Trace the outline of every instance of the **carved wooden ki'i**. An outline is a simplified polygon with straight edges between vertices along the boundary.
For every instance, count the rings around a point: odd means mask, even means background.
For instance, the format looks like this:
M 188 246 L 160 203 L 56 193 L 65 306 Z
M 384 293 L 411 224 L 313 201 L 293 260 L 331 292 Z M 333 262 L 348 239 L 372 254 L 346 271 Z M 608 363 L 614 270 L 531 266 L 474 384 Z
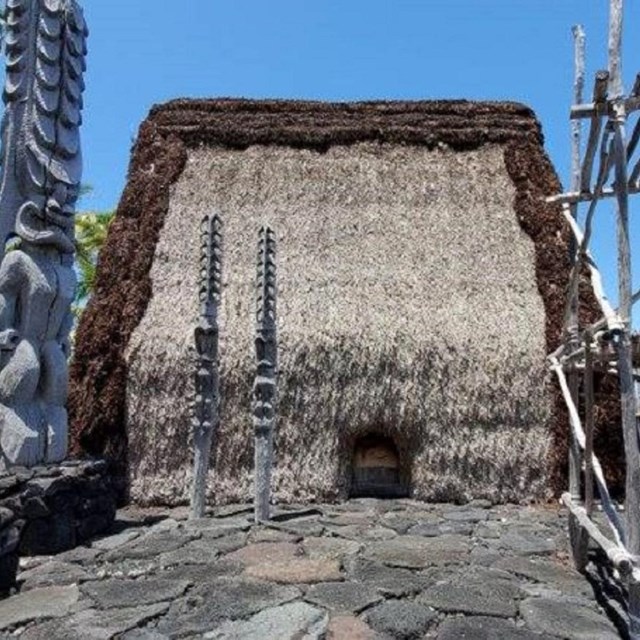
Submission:
M 258 248 L 256 300 L 256 336 L 255 341 L 257 364 L 257 372 L 253 389 L 253 422 L 255 437 L 254 508 L 256 522 L 268 520 L 270 516 L 271 473 L 273 465 L 273 435 L 275 424 L 277 366 L 276 295 L 276 237 L 272 229 L 264 225 L 260 230 Z
M 195 337 L 197 360 L 195 381 L 196 393 L 193 410 L 194 464 L 194 475 L 191 500 L 191 517 L 198 518 L 205 516 L 206 505 L 206 484 L 210 458 L 219 421 L 219 395 L 218 346 L 219 341 L 218 312 L 221 297 L 222 267 L 222 219 L 217 215 L 203 217 L 201 225 L 200 284 L 199 290 L 200 312 L 199 323 L 195 330 Z
M 73 266 L 74 244 L 74 214 L 80 188 L 82 166 L 79 134 L 84 83 L 87 29 L 80 6 L 73 0 L 7 0 L 5 108 L 2 145 L 2 177 L 0 185 L 0 226 L 3 254 L 0 273 L 0 467 L 58 462 L 65 458 L 68 444 L 67 397 L 68 371 L 68 340 L 73 320 L 71 308 L 76 282 Z M 7 252 L 7 243 L 13 236 L 12 250 Z

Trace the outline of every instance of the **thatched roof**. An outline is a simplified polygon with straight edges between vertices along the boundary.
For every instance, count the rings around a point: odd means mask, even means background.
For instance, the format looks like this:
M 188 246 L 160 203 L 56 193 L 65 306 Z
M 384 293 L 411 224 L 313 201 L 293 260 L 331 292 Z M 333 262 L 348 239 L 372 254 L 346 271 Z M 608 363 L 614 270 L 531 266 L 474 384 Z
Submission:
M 452 498 L 484 494 L 496 499 L 540 497 L 564 484 L 567 420 L 556 390 L 544 386 L 544 354 L 557 346 L 568 270 L 568 233 L 556 208 L 543 202 L 543 196 L 559 191 L 557 176 L 543 150 L 541 130 L 530 108 L 512 103 L 476 103 L 459 101 L 334 104 L 310 102 L 223 100 L 178 100 L 153 109 L 139 131 L 125 191 L 99 264 L 97 291 L 78 328 L 70 402 L 75 450 L 111 457 L 122 470 L 129 464 L 137 498 L 168 502 L 184 499 L 190 464 L 186 396 L 190 391 L 190 329 L 196 321 L 196 252 L 197 218 L 216 206 L 227 223 L 226 273 L 228 277 L 222 339 L 224 403 L 215 491 L 223 499 L 246 498 L 251 464 L 249 406 L 252 361 L 250 329 L 252 227 L 267 210 L 281 237 L 281 337 L 285 350 L 280 396 L 280 475 L 275 477 L 283 498 L 306 497 L 329 498 L 341 495 L 343 479 L 316 477 L 307 468 L 332 455 L 340 459 L 333 476 L 343 474 L 354 439 L 374 428 L 396 439 L 402 455 L 418 448 L 423 456 L 412 473 L 421 497 Z M 450 241 L 451 224 L 466 234 L 462 210 L 474 230 L 467 243 Z M 435 239 L 420 241 L 420 228 L 431 229 L 452 246 L 450 260 Z M 359 266 L 375 264 L 375 246 L 383 269 L 365 274 Z M 443 255 L 447 265 L 428 264 L 430 255 Z M 345 239 L 346 222 L 355 224 L 353 240 Z M 387 416 L 376 397 L 386 394 Z M 318 318 L 322 295 L 328 315 Z M 475 282 L 466 282 L 462 269 L 474 274 Z M 382 273 L 390 273 L 388 287 L 380 283 Z M 470 444 L 463 452 L 456 434 Z M 589 300 L 582 312 L 595 315 Z M 402 259 L 415 250 L 415 262 Z M 488 262 L 478 270 L 485 249 Z

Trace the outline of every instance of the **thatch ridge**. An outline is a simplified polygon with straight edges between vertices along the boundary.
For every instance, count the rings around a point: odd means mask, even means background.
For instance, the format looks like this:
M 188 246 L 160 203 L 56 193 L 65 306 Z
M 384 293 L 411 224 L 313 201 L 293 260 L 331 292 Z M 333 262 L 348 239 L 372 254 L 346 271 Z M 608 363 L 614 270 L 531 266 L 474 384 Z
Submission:
M 456 150 L 474 149 L 483 144 L 503 144 L 515 138 L 528 137 L 542 145 L 542 136 L 539 124 L 530 108 L 514 102 L 427 101 L 381 101 L 346 103 L 272 100 L 261 101 L 232 99 L 200 100 L 180 99 L 152 108 L 150 118 L 163 134 L 177 134 L 187 146 L 216 145 L 237 149 L 243 149 L 256 144 L 269 145 L 274 144 L 322 151 L 334 145 L 346 145 L 368 141 L 435 146 L 442 143 Z
M 127 372 L 123 355 L 131 335 L 142 318 L 152 294 L 149 277 L 154 247 L 168 209 L 171 189 L 183 170 L 188 148 L 210 145 L 242 150 L 253 145 L 276 145 L 324 151 L 332 146 L 371 142 L 427 146 L 431 148 L 441 145 L 459 151 L 479 148 L 487 144 L 503 145 L 506 166 L 516 189 L 515 210 L 521 226 L 535 244 L 537 282 L 546 313 L 546 338 L 549 351 L 557 346 L 569 266 L 568 253 L 569 233 L 555 205 L 544 204 L 543 197 L 560 189 L 559 181 L 542 147 L 542 131 L 531 109 L 521 104 L 456 101 L 334 103 L 291 101 L 219 100 L 177 100 L 154 108 L 143 124 L 135 147 L 126 188 L 98 268 L 98 289 L 83 317 L 77 333 L 76 352 L 71 374 L 70 412 L 75 450 L 113 458 L 123 472 L 126 466 L 125 395 Z M 561 401 L 558 396 L 553 431 L 556 445 L 553 452 L 554 490 L 564 488 L 567 420 Z M 585 305 L 585 313 L 596 314 L 592 298 Z M 612 417 L 608 411 L 602 417 L 602 426 Z

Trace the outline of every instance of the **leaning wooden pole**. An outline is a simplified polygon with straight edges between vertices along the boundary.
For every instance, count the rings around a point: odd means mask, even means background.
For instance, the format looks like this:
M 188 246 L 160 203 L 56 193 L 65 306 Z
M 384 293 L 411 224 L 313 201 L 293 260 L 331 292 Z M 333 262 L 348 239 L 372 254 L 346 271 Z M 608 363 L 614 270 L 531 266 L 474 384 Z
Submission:
M 581 25 L 575 25 L 572 30 L 574 41 L 574 64 L 575 70 L 573 100 L 576 105 L 582 104 L 585 79 L 585 34 Z M 571 192 L 580 190 L 581 184 L 581 138 L 582 120 L 576 119 L 571 122 Z M 582 457 L 580 447 L 572 436 L 569 448 L 569 488 L 572 498 L 576 501 L 580 500 L 581 494 L 581 475 Z M 571 299 L 566 335 L 569 353 L 575 351 L 579 346 L 579 288 L 575 292 Z M 579 375 L 574 366 L 568 375 L 568 383 L 574 404 L 578 406 L 579 386 Z M 576 254 L 579 246 L 573 235 L 570 250 L 572 264 L 576 264 Z M 571 216 L 577 221 L 578 204 L 574 203 L 571 207 Z
M 258 249 L 256 299 L 256 335 L 255 342 L 257 365 L 257 371 L 253 391 L 253 421 L 255 440 L 254 499 L 254 513 L 256 522 L 268 521 L 270 516 L 271 480 L 273 461 L 273 435 L 275 424 L 276 390 L 277 372 L 276 290 L 276 238 L 274 233 L 268 226 L 263 226 L 260 231 Z
M 218 215 L 204 216 L 201 225 L 200 266 L 200 281 L 199 292 L 200 312 L 199 323 L 195 330 L 195 341 L 197 356 L 195 383 L 196 392 L 193 409 L 194 471 L 191 499 L 191 518 L 204 518 L 206 506 L 206 483 L 214 440 L 219 421 L 219 391 L 218 346 L 219 335 L 218 320 L 218 310 L 221 296 L 222 222 Z
M 611 0 L 610 7 L 609 52 L 610 96 L 613 102 L 615 180 L 617 211 L 618 284 L 619 314 L 623 326 L 617 341 L 618 372 L 619 376 L 622 426 L 624 436 L 626 465 L 626 547 L 630 554 L 636 557 L 640 555 L 640 452 L 636 420 L 631 341 L 632 297 L 631 251 L 629 237 L 628 182 L 625 125 L 627 115 L 624 99 L 621 63 L 623 15 L 623 0 Z M 640 638 L 640 585 L 632 581 L 629 585 L 629 602 L 630 634 L 632 638 Z

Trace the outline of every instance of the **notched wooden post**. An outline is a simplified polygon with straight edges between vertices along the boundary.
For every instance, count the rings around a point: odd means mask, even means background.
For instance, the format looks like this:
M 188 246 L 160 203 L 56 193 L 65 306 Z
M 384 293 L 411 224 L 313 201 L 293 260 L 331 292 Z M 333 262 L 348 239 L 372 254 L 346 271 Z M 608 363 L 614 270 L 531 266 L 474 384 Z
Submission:
M 275 423 L 277 368 L 276 289 L 276 238 L 274 232 L 267 226 L 263 226 L 260 231 L 258 247 L 256 306 L 256 336 L 255 340 L 257 371 L 253 389 L 253 421 L 255 440 L 254 499 L 255 522 L 267 521 L 270 517 L 271 476 L 273 463 L 273 434 Z
M 222 257 L 222 222 L 218 214 L 204 217 L 201 224 L 200 277 L 199 295 L 200 309 L 199 323 L 194 332 L 197 357 L 195 380 L 196 393 L 193 408 L 194 470 L 191 501 L 191 518 L 200 518 L 205 515 L 206 503 L 206 484 L 210 459 L 219 422 L 219 385 L 218 352 L 219 333 L 218 322 L 218 310 L 221 297 Z

